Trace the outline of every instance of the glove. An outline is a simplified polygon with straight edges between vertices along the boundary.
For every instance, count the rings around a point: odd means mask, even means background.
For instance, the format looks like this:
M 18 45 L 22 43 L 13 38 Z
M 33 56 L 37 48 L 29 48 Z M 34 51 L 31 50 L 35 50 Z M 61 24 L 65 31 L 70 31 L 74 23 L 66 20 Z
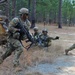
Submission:
M 59 39 L 58 35 L 57 37 L 56 35 L 55 39 Z

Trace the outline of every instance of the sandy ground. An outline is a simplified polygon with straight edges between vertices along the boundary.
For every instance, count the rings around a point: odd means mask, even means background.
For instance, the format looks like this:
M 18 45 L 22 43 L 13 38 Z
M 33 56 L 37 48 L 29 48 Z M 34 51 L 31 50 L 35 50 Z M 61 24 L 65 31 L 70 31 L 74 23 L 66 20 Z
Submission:
M 45 28 L 47 28 L 49 32 L 47 33 L 51 36 L 54 37 L 58 36 L 61 38 L 58 40 L 54 40 L 53 39 L 52 44 L 53 45 L 48 48 L 48 52 L 46 49 L 37 47 L 33 47 L 28 51 L 25 50 L 25 48 L 20 58 L 20 61 L 22 70 L 18 72 L 16 72 L 12 62 L 14 58 L 14 53 L 3 62 L 4 63 L 0 65 L 0 75 L 75 75 L 75 52 L 74 50 L 70 52 L 68 56 L 64 55 L 64 50 L 71 46 L 74 42 L 75 44 L 75 27 L 63 27 L 62 29 L 58 29 L 57 26 L 52 26 L 49 25 L 45 26 Z M 38 28 L 39 26 L 39 31 L 41 31 L 44 27 L 43 25 L 38 25 L 37 23 Z M 0 52 L 5 52 L 5 49 L 2 49 L 0 46 Z M 25 45 L 27 45 L 24 42 L 22 43 Z

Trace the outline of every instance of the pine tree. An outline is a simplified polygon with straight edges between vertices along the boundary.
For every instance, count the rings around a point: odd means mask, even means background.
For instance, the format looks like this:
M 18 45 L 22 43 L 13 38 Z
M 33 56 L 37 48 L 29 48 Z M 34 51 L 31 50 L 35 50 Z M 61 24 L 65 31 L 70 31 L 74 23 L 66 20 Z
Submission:
M 59 0 L 59 7 L 58 18 L 58 28 L 62 28 L 62 0 Z

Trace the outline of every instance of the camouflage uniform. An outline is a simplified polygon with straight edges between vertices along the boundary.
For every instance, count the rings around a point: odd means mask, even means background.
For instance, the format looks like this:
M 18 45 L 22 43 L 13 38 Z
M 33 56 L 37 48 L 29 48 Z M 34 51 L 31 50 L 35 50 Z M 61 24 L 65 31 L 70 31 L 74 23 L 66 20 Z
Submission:
M 44 47 L 52 46 L 51 45 L 51 40 L 55 40 L 60 38 L 58 37 L 54 38 L 47 35 L 47 33 L 48 33 L 46 29 L 42 30 L 46 32 L 46 34 L 42 33 L 40 36 L 39 46 L 40 45 Z
M 0 45 L 2 46 L 6 44 L 7 40 L 7 31 L 8 31 L 7 27 L 8 21 L 7 23 L 8 19 L 4 14 L 3 16 L 3 12 L 4 11 L 0 10 Z
M 52 45 L 51 44 L 51 40 L 54 38 L 47 36 L 49 35 L 44 35 L 42 34 L 41 33 L 40 38 L 39 44 L 44 47 Z
M 34 32 L 33 36 L 35 43 L 35 45 L 37 45 L 39 41 L 39 36 L 40 34 L 38 30 L 38 27 L 34 27 Z
M 0 10 L 0 34 L 6 34 L 8 23 L 8 18 L 2 14 L 4 13 L 2 12 L 4 11 Z M 5 30 L 6 30 L 6 31 L 5 32 Z
M 15 27 L 18 23 L 19 22 L 23 24 L 21 25 L 25 25 L 28 29 L 28 31 L 30 27 L 30 23 L 29 20 L 24 21 L 20 20 L 22 19 L 17 17 L 13 19 L 12 20 L 9 24 L 8 30 L 10 31 L 9 34 L 8 40 L 8 44 L 6 52 L 2 55 L 2 60 L 6 59 L 9 55 L 10 56 L 13 51 L 14 51 L 15 57 L 14 62 L 13 60 L 14 66 L 18 66 L 19 64 L 19 58 L 20 56 L 23 51 L 23 47 L 20 41 L 19 42 L 20 33 L 17 32 L 18 33 L 15 33 L 16 31 Z M 26 34 L 23 38 L 24 40 L 26 38 Z M 11 31 L 13 34 L 13 35 L 10 33 Z
M 74 43 L 71 47 L 65 50 L 65 54 L 68 55 L 68 52 L 74 49 L 75 49 L 75 45 Z
M 39 40 L 39 33 L 34 33 L 33 37 L 36 45 L 38 44 Z

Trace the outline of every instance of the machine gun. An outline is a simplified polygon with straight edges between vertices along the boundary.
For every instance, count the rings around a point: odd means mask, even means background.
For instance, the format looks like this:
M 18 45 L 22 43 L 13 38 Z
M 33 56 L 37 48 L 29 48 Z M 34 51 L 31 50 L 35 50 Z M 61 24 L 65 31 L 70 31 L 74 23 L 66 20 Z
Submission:
M 31 47 L 34 42 L 34 40 L 31 35 L 29 31 L 26 27 L 27 26 L 25 26 L 20 23 L 19 22 L 15 28 L 20 29 L 20 31 L 18 31 L 20 34 L 20 39 L 19 37 L 20 43 L 24 34 L 25 35 L 26 35 L 28 40 L 25 42 L 31 42 L 31 44 L 30 45 L 25 47 L 27 50 Z

